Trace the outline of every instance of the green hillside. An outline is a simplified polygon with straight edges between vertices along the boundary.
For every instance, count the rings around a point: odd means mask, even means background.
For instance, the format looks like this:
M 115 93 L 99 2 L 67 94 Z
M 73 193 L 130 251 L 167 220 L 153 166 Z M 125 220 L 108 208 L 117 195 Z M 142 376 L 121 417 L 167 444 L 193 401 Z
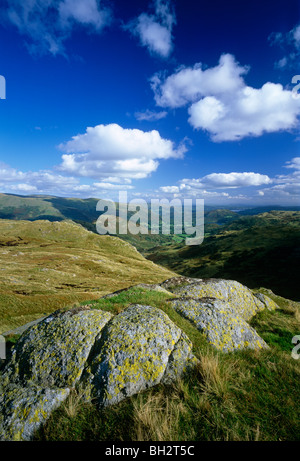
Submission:
M 50 196 L 23 196 L 8 194 L 0 194 L 0 219 L 24 220 L 28 220 L 32 221 L 44 219 L 54 222 L 69 219 L 80 224 L 89 230 L 96 233 L 96 222 L 101 213 L 95 209 L 99 199 L 94 198 L 84 199 L 56 197 Z M 180 243 L 185 239 L 185 235 L 152 235 L 149 230 L 149 234 L 128 235 L 119 235 L 119 237 L 133 245 L 143 254 L 147 250 L 154 247 L 171 243 Z M 219 226 L 239 218 L 238 213 L 225 209 L 213 209 L 208 206 L 205 210 L 206 231 L 208 234 L 218 232 Z M 118 215 L 118 203 L 116 203 L 116 210 Z M 129 218 L 134 213 L 128 213 Z M 149 224 L 151 221 L 149 210 Z
M 96 210 L 96 205 L 98 200 L 93 198 L 89 199 L 82 199 L 64 198 L 48 196 L 22 196 L 7 194 L 0 194 L 0 218 L 5 219 L 31 220 L 46 219 L 52 221 L 57 221 L 65 219 L 79 220 L 89 222 L 93 222 L 98 218 L 99 214 Z
M 151 283 L 161 281 L 169 277 L 172 273 L 166 269 L 155 266 L 152 262 L 148 261 L 132 246 L 116 237 L 108 236 L 101 236 L 88 231 L 81 226 L 72 222 L 24 221 L 0 220 L 0 332 L 10 330 L 40 317 L 56 309 L 72 303 L 98 297 L 103 294 L 141 282 Z
M 296 300 L 300 299 L 297 283 L 299 268 L 300 211 L 280 207 L 270 211 L 270 207 L 247 209 L 238 212 L 223 208 L 205 207 L 205 239 L 201 246 L 185 247 L 185 235 L 151 235 L 150 230 L 147 235 L 118 235 L 121 239 L 135 246 L 142 255 L 178 273 L 200 277 L 225 277 L 235 279 L 252 287 L 265 286 L 282 295 Z M 87 199 L 63 198 L 48 196 L 20 196 L 0 193 L 0 218 L 15 220 L 34 220 L 45 219 L 53 222 L 70 219 L 96 234 L 96 221 L 101 213 L 96 210 L 98 200 L 94 198 Z
M 237 280 L 252 288 L 263 286 L 267 287 L 284 297 L 296 300 L 300 300 L 300 294 L 298 282 L 298 275 L 300 271 L 300 211 L 273 211 L 255 216 L 245 216 L 219 228 L 219 232 L 206 237 L 200 246 L 187 246 L 182 244 L 163 246 L 155 248 L 148 252 L 149 259 L 182 274 L 195 277 L 222 277 Z

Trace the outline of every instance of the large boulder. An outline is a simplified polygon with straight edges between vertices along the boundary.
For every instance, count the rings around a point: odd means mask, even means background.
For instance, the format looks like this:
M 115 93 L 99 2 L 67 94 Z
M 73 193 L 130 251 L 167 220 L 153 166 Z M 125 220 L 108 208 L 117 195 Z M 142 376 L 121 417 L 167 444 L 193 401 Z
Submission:
M 46 422 L 52 412 L 60 406 L 63 401 L 69 396 L 70 389 L 55 389 L 45 388 L 31 384 L 24 386 L 18 385 L 11 383 L 2 386 L 0 381 L 0 441 L 26 441 L 30 440 L 37 429 Z
M 4 382 L 13 381 L 18 382 L 22 385 L 26 385 L 30 382 L 40 386 L 61 388 L 74 387 L 80 378 L 91 349 L 97 337 L 107 322 L 111 319 L 112 314 L 98 310 L 91 310 L 87 308 L 76 308 L 65 312 L 58 311 L 50 315 L 42 321 L 28 330 L 20 339 L 13 350 L 10 361 L 4 371 Z
M 63 312 L 55 312 L 25 332 L 15 346 L 0 379 L 0 440 L 30 440 L 37 429 L 48 420 L 50 415 L 68 396 L 72 387 L 84 389 L 86 399 L 97 397 L 99 406 L 106 406 L 116 403 L 129 396 L 160 383 L 169 383 L 198 362 L 191 352 L 192 345 L 188 338 L 169 318 L 162 310 L 149 306 L 133 305 L 114 317 L 105 311 L 78 308 Z
M 0 440 L 29 440 L 36 429 L 48 419 L 53 410 L 57 408 L 67 397 L 70 391 L 80 379 L 90 352 L 96 338 L 101 335 L 101 331 L 112 315 L 106 312 L 81 308 L 76 308 L 65 312 L 57 311 L 29 329 L 22 336 L 14 348 L 10 359 L 3 372 L 0 382 L 1 393 L 0 404 Z
M 228 302 L 238 315 L 246 320 L 250 320 L 256 313 L 265 309 L 265 303 L 260 300 L 249 288 L 236 281 L 219 279 L 203 279 L 190 284 L 187 284 L 171 290 L 179 297 L 187 297 L 200 298 L 207 297 L 219 299 Z
M 169 382 L 179 376 L 189 367 L 195 365 L 197 361 L 191 352 L 192 344 L 185 334 L 174 324 L 164 312 L 159 309 L 150 306 L 132 305 L 112 319 L 103 331 L 103 335 L 95 344 L 92 358 L 83 378 L 84 388 L 90 397 L 97 399 L 100 406 L 105 406 L 117 403 L 125 398 L 162 382 Z
M 239 316 L 228 302 L 213 298 L 202 298 L 198 299 L 190 298 L 180 298 L 169 301 L 173 308 L 180 314 L 191 321 L 206 337 L 209 343 L 219 350 L 226 352 L 246 348 L 259 349 L 268 347 L 265 342 L 256 332 L 243 318 Z
M 204 333 L 209 343 L 219 350 L 227 352 L 246 348 L 259 349 L 269 347 L 263 340 L 247 322 L 257 313 L 265 309 L 273 310 L 278 307 L 274 301 L 266 295 L 259 293 L 254 293 L 248 288 L 236 281 L 219 279 L 194 279 L 193 282 L 175 277 L 167 281 L 168 287 L 177 297 L 169 300 L 170 305 L 180 314 L 191 321 L 200 331 Z

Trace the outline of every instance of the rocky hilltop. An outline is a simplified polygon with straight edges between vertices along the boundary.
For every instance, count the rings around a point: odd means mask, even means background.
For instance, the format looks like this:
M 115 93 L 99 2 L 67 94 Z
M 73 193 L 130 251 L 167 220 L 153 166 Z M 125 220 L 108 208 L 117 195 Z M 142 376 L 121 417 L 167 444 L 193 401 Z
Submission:
M 83 305 L 73 308 L 56 311 L 29 328 L 24 332 L 12 350 L 10 357 L 2 371 L 0 382 L 0 439 L 5 440 L 30 440 L 38 428 L 45 423 L 53 411 L 65 401 L 72 389 L 80 389 L 86 401 L 95 401 L 100 409 L 120 402 L 126 398 L 162 383 L 170 384 L 197 365 L 198 359 L 194 354 L 192 342 L 185 332 L 177 325 L 163 309 L 146 304 L 134 303 L 115 313 L 108 312 L 93 305 Z M 135 288 L 162 294 L 170 310 L 194 325 L 212 347 L 225 353 L 246 349 L 266 350 L 269 346 L 248 323 L 258 312 L 277 310 L 277 304 L 266 295 L 254 292 L 236 281 L 217 279 L 198 279 L 183 277 L 172 277 L 159 284 L 140 284 Z M 129 288 L 102 297 L 111 301 L 122 293 L 125 297 Z

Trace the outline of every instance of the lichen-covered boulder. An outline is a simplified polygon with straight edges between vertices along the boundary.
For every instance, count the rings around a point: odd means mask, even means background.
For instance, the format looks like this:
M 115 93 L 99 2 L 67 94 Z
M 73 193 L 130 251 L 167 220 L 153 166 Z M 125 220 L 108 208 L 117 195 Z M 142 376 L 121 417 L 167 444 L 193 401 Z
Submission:
M 0 441 L 27 441 L 31 439 L 33 434 L 40 426 L 46 422 L 50 415 L 67 397 L 70 391 L 69 389 L 54 389 L 44 388 L 37 386 L 30 385 L 23 387 L 16 385 L 12 383 L 5 386 L 0 386 Z
M 88 357 L 96 338 L 100 336 L 103 328 L 113 315 L 102 311 L 91 310 L 83 308 L 76 308 L 65 312 L 58 311 L 46 318 L 38 324 L 33 326 L 24 333 L 13 349 L 11 358 L 4 369 L 0 381 L 1 396 L 0 401 L 0 440 L 29 440 L 36 429 L 48 419 L 52 411 L 57 408 L 80 379 Z
M 202 281 L 198 281 L 187 285 L 181 286 L 172 290 L 178 297 L 187 297 L 198 298 L 209 297 L 219 299 L 223 301 L 227 301 L 238 315 L 245 320 L 249 320 L 258 312 L 265 309 L 265 304 L 248 288 L 236 281 L 219 279 L 203 279 Z
M 192 322 L 200 331 L 204 333 L 209 343 L 219 350 L 226 352 L 237 350 L 245 348 L 259 349 L 269 347 L 251 326 L 247 323 L 245 319 L 239 315 L 229 302 L 213 298 L 202 298 L 198 299 L 190 298 L 180 298 L 168 301 L 174 309 L 183 316 Z
M 192 353 L 192 344 L 183 332 L 159 309 L 148 306 L 133 305 L 126 309 L 115 317 L 106 312 L 85 307 L 76 308 L 65 312 L 57 311 L 29 329 L 22 336 L 13 349 L 11 357 L 0 376 L 0 440 L 30 440 L 38 428 L 48 419 L 50 415 L 67 397 L 72 388 L 79 388 L 83 390 L 86 398 L 98 397 L 99 406 L 105 406 L 119 402 L 126 397 L 159 383 L 168 383 L 180 376 L 183 372 L 198 362 Z
M 16 381 L 23 385 L 30 382 L 43 387 L 55 387 L 59 388 L 74 387 L 81 376 L 88 356 L 96 338 L 101 332 L 106 323 L 111 319 L 112 314 L 98 310 L 91 310 L 87 308 L 75 308 L 64 312 L 58 311 L 50 315 L 42 321 L 25 332 L 17 343 L 13 350 L 11 359 L 4 371 L 3 382 Z
M 162 382 L 168 382 L 181 374 L 189 367 L 195 365 L 197 361 L 191 352 L 192 344 L 186 336 L 169 318 L 164 312 L 159 309 L 150 306 L 132 305 L 112 319 L 104 329 L 101 338 L 96 342 L 91 355 L 90 363 L 83 377 L 83 387 L 89 397 L 96 397 L 100 406 L 105 406 L 117 403 L 125 398 Z
M 278 305 L 268 296 L 262 293 L 258 292 L 254 293 L 254 294 L 264 305 L 267 310 L 272 311 L 278 309 Z

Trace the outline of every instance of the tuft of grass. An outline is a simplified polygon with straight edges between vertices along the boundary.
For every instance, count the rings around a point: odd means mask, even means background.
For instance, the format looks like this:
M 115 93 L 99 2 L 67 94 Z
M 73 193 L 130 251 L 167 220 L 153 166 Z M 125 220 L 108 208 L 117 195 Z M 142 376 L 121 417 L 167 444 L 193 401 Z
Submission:
M 134 419 L 134 440 L 139 441 L 176 441 L 178 437 L 177 429 L 181 415 L 185 411 L 184 406 L 175 392 L 170 397 L 162 391 L 160 392 L 149 392 L 146 397 L 142 393 L 133 401 Z

